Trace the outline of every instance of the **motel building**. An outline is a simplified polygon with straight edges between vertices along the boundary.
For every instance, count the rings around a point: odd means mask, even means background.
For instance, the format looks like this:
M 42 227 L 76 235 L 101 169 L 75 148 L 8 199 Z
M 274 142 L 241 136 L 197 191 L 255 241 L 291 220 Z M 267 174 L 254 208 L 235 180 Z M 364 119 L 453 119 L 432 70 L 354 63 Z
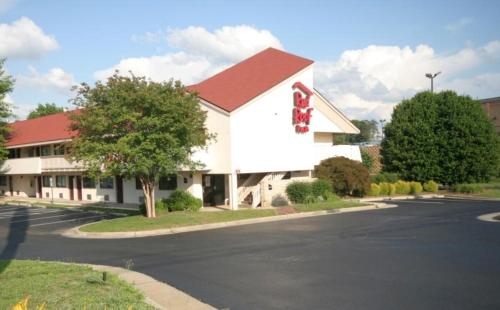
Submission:
M 203 169 L 196 171 L 179 171 L 177 175 L 161 178 L 155 192 L 156 199 L 165 198 L 175 189 L 185 190 L 203 200 L 204 206 L 225 206 L 229 208 L 268 206 L 276 195 L 283 195 L 287 184 L 297 180 L 310 180 L 315 166 L 322 160 L 330 157 L 341 156 L 360 161 L 361 157 L 358 146 L 332 144 L 333 136 L 340 134 L 356 134 L 360 131 L 329 101 L 315 89 L 313 84 L 314 68 L 313 61 L 275 49 L 269 48 L 197 84 L 189 86 L 190 91 L 197 91 L 202 109 L 207 112 L 207 129 L 216 135 L 216 140 L 211 142 L 206 149 L 198 151 L 192 156 L 205 164 Z M 82 168 L 78 163 L 70 162 L 65 158 L 66 145 L 76 133 L 67 130 L 70 123 L 68 116 L 72 111 L 11 123 L 12 132 L 6 144 L 9 151 L 9 158 L 3 162 L 0 172 L 0 193 L 7 197 L 30 197 L 52 201 L 105 202 L 138 204 L 144 200 L 142 189 L 136 180 L 127 180 L 119 176 L 106 178 L 96 181 L 86 177 Z

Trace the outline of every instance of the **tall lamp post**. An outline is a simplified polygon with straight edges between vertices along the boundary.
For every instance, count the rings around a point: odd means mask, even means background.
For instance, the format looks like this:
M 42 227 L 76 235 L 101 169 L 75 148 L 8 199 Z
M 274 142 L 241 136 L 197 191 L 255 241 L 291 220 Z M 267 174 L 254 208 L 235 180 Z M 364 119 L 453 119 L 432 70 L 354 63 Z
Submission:
M 441 72 L 441 71 L 433 74 L 431 73 L 426 73 L 425 76 L 426 77 L 430 79 L 431 81 L 431 93 L 433 93 L 433 82 L 434 78 L 438 76 Z

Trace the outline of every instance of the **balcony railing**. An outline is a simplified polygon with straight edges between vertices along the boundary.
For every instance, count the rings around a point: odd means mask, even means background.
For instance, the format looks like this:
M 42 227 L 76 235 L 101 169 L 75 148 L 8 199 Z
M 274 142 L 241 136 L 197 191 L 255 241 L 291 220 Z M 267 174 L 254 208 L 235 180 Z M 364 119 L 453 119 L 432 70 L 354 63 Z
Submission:
M 8 159 L 3 162 L 0 172 L 2 174 L 10 175 L 27 174 L 41 174 L 41 157 L 29 157 L 27 158 L 22 158 Z
M 63 155 L 55 155 L 53 156 L 47 156 L 41 157 L 41 168 L 42 172 L 63 171 L 82 171 L 82 166 L 77 163 L 73 162 L 69 162 Z

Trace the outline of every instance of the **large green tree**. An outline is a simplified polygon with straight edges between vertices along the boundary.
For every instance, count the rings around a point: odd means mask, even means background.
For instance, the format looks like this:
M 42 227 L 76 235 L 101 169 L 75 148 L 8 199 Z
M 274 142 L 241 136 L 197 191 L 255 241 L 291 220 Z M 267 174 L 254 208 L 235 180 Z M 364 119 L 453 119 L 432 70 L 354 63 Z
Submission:
M 13 90 L 14 84 L 14 79 L 9 75 L 5 73 L 4 67 L 5 59 L 0 59 L 0 160 L 3 160 L 7 158 L 8 152 L 5 147 L 5 143 L 9 133 L 8 118 L 12 115 L 11 108 L 10 104 L 6 102 L 6 95 Z
M 153 82 L 141 77 L 121 77 L 117 72 L 104 83 L 99 81 L 92 87 L 84 83 L 76 88 L 77 94 L 72 103 L 81 108 L 72 114 L 72 129 L 79 133 L 72 142 L 70 159 L 82 162 L 93 177 L 119 175 L 125 178 L 138 178 L 142 184 L 148 217 L 155 217 L 154 201 L 154 189 L 160 177 L 176 173 L 181 169 L 196 169 L 203 164 L 191 160 L 194 151 L 205 146 L 212 137 L 205 126 L 206 114 L 201 108 L 196 94 L 189 93 L 179 81 L 172 81 L 160 83 Z
M 378 133 L 378 126 L 377 121 L 373 120 L 351 120 L 352 123 L 360 130 L 360 134 L 348 134 L 336 135 L 334 143 L 338 144 L 345 143 L 349 144 L 367 142 L 372 141 Z
M 451 90 L 438 93 L 422 92 L 408 100 L 404 100 L 394 108 L 391 121 L 384 128 L 384 138 L 382 142 L 381 154 L 385 171 L 399 173 L 404 179 L 420 181 L 435 180 L 443 184 L 452 184 L 468 182 L 485 181 L 498 172 L 500 151 L 499 140 L 492 124 L 478 102 L 467 96 L 460 96 Z
M 33 110 L 28 114 L 27 119 L 31 119 L 49 115 L 65 111 L 63 107 L 59 107 L 54 103 L 44 103 L 46 104 L 39 103 L 36 109 Z

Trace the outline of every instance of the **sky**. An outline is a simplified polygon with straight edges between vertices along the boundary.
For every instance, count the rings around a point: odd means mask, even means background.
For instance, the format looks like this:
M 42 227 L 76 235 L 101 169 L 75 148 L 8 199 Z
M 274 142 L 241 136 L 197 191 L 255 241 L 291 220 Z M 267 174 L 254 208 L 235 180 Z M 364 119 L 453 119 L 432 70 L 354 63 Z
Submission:
M 186 85 L 196 83 L 268 47 L 274 47 L 315 61 L 314 68 L 314 86 L 352 119 L 389 119 L 393 108 L 399 102 L 431 87 L 425 73 L 443 72 L 435 79 L 435 91 L 450 89 L 477 99 L 500 96 L 500 0 L 453 1 L 297 1 L 293 0 L 281 1 L 168 1 L 86 0 L 58 1 L 0 0 L 0 58 L 6 58 L 5 70 L 16 79 L 14 90 L 7 98 L 18 118 L 23 119 L 39 103 L 52 102 L 71 109 L 72 87 L 82 82 L 93 84 L 97 80 L 104 80 L 117 69 L 124 75 L 131 71 L 137 76 L 146 76 L 156 81 L 179 79 Z

